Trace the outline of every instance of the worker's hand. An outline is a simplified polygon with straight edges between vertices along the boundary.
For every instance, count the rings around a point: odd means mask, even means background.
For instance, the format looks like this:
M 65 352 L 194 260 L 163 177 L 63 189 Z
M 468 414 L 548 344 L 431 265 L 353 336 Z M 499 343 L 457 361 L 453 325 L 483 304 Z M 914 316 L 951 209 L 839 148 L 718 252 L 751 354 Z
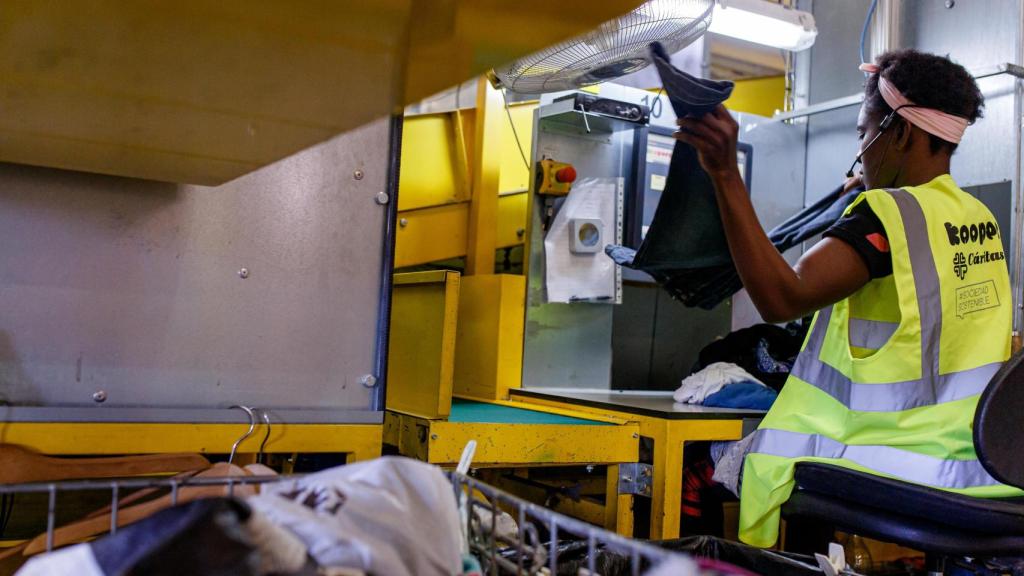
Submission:
M 737 152 L 738 125 L 723 105 L 719 105 L 712 111 L 699 118 L 686 117 L 677 120 L 679 130 L 673 134 L 675 138 L 692 146 L 697 150 L 701 166 L 713 179 L 725 176 L 738 175 Z
M 843 186 L 842 196 L 848 193 L 852 190 L 859 187 L 863 187 L 863 174 L 859 174 L 847 179 Z

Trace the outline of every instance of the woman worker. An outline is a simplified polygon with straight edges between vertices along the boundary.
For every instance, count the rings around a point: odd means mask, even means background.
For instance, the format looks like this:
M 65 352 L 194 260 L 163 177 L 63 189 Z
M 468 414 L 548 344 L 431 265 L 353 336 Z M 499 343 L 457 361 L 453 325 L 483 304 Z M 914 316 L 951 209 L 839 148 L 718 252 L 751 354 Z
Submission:
M 1011 292 L 1001 239 L 994 217 L 982 203 L 961 190 L 949 174 L 951 157 L 967 127 L 979 117 L 984 100 L 968 71 L 946 58 L 904 49 L 882 55 L 874 65 L 861 66 L 868 76 L 857 127 L 862 143 L 859 158 L 865 191 L 842 217 L 792 268 L 771 244 L 757 218 L 735 164 L 738 126 L 723 106 L 700 118 L 680 118 L 676 137 L 694 147 L 713 182 L 729 248 L 743 284 L 765 321 L 784 322 L 817 312 L 804 346 L 778 399 L 757 430 L 745 443 L 741 489 L 740 538 L 762 548 L 776 543 L 781 507 L 792 492 L 794 464 L 803 461 L 821 462 L 982 497 L 1007 496 L 1018 492 L 995 481 L 977 462 L 970 427 L 979 395 L 1010 352 Z

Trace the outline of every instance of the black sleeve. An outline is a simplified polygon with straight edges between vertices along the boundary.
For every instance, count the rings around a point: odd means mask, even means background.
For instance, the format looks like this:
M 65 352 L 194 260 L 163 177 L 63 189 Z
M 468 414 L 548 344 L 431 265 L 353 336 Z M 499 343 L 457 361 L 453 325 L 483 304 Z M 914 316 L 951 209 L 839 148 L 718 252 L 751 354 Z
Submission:
M 841 218 L 831 227 L 823 233 L 823 237 L 833 237 L 848 243 L 861 257 L 867 266 L 872 279 L 881 278 L 892 274 L 892 260 L 886 231 L 880 220 L 871 209 L 867 202 L 862 201 L 845 216 Z

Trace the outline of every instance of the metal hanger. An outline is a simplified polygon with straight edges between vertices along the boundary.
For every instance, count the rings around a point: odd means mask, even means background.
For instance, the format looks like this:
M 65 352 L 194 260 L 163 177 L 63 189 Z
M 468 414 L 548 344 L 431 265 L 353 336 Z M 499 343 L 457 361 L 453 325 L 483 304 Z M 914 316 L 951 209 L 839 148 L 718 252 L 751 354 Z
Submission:
M 247 406 L 241 405 L 234 405 L 229 408 L 234 410 L 235 408 L 243 410 L 249 418 L 249 427 L 246 433 L 236 440 L 232 446 L 228 461 L 228 464 L 233 463 L 239 445 L 253 433 L 256 425 L 256 416 L 253 409 Z
M 266 445 L 271 433 L 271 429 L 272 427 L 268 410 L 261 410 L 261 416 L 266 426 L 266 431 L 257 454 L 256 461 L 257 464 L 262 464 Z

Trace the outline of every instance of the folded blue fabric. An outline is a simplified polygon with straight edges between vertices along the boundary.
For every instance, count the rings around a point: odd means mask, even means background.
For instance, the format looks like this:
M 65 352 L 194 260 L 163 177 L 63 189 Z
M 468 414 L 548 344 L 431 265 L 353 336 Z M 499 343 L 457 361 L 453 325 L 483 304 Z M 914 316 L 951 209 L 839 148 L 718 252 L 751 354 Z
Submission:
M 770 409 L 778 394 L 774 390 L 759 383 L 751 382 L 743 382 L 726 386 L 719 391 L 705 398 L 703 405 L 709 407 L 767 410 Z

